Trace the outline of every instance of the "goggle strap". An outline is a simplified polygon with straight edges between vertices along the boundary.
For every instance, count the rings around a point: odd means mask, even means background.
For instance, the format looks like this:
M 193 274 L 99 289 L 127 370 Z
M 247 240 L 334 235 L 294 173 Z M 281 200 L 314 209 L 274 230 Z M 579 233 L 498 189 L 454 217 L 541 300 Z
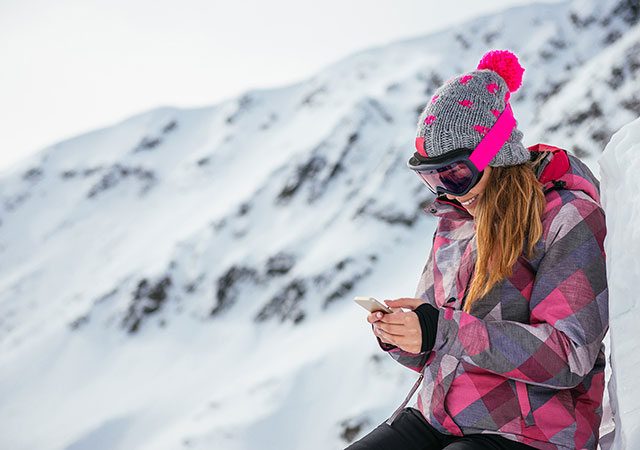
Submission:
M 496 122 L 475 149 L 469 157 L 470 160 L 476 167 L 480 171 L 484 170 L 489 163 L 507 141 L 510 137 L 513 130 L 516 125 L 516 121 L 512 111 L 511 106 L 508 102 L 506 107 Z
M 425 158 L 428 157 L 424 149 L 424 143 L 425 139 L 424 137 L 422 138 L 416 138 L 415 142 L 415 146 L 418 153 Z

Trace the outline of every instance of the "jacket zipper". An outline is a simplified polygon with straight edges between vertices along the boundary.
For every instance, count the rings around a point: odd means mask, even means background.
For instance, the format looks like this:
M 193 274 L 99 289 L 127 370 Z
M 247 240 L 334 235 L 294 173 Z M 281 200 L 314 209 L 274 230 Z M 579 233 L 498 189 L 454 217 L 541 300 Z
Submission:
M 419 386 L 422 381 L 424 377 L 423 371 L 421 372 L 419 377 L 411 389 L 409 393 L 403 402 L 394 412 L 391 416 L 386 422 L 390 426 L 397 416 L 404 408 L 407 404 Z M 424 372 L 424 367 L 423 370 Z

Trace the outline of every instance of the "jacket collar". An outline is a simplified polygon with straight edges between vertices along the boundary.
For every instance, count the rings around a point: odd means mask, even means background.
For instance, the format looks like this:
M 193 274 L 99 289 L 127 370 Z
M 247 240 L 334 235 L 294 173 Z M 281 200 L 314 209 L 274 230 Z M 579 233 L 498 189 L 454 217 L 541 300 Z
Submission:
M 566 151 L 557 147 L 550 146 L 542 144 L 537 144 L 526 149 L 531 152 L 548 151 L 550 152 L 541 162 L 537 170 L 536 176 L 542 185 L 546 187 L 555 180 L 558 180 L 569 170 L 570 166 L 568 156 Z

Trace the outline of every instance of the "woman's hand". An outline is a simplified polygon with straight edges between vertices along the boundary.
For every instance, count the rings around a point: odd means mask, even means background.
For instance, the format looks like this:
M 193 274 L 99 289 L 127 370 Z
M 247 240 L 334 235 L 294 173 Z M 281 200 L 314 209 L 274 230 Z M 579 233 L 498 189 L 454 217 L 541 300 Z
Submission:
M 374 333 L 382 342 L 396 346 L 410 353 L 420 353 L 422 342 L 422 333 L 420 323 L 417 314 L 412 311 L 425 302 L 424 300 L 417 298 L 400 298 L 393 300 L 385 300 L 385 303 L 392 309 L 393 313 L 382 313 L 378 312 L 370 313 L 367 317 L 367 321 L 373 324 Z M 407 308 L 412 310 L 405 312 L 400 308 Z

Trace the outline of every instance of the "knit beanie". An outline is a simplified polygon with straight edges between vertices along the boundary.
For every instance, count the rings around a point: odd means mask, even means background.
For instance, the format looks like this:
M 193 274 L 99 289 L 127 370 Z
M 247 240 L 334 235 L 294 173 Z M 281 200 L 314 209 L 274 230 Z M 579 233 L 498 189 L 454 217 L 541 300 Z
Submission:
M 476 70 L 454 77 L 438 88 L 420 116 L 417 127 L 416 149 L 423 158 L 436 157 L 461 148 L 475 149 L 496 122 L 509 103 L 510 95 L 520 87 L 524 70 L 520 65 L 516 56 L 508 51 L 497 50 L 486 53 L 482 58 Z M 515 126 L 507 140 L 487 165 L 494 166 L 509 166 L 529 162 L 530 153 L 522 143 L 523 133 Z

